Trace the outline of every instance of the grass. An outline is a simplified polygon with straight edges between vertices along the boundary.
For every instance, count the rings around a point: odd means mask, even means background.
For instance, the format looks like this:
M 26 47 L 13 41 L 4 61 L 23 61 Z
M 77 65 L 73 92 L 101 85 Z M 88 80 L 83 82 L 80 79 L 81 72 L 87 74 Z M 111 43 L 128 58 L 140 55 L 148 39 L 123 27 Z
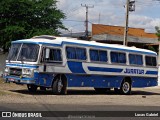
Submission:
M 17 94 L 15 91 L 15 93 L 10 91 L 10 89 L 14 90 L 18 89 L 22 89 L 22 86 L 19 86 L 12 83 L 5 83 L 4 79 L 0 77 L 0 96 L 9 95 L 14 95 L 23 96 L 21 94 Z
M 0 77 L 0 84 L 4 82 L 4 79 Z
M 8 95 L 10 94 L 4 91 L 0 90 L 0 96 L 4 95 Z

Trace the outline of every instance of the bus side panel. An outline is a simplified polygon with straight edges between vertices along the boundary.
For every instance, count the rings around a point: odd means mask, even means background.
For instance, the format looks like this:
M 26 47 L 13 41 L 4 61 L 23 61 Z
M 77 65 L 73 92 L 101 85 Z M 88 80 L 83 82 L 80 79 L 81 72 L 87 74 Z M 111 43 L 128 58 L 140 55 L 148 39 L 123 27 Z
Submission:
M 52 83 L 54 77 L 53 74 L 43 73 L 35 73 L 35 75 L 33 75 L 37 78 L 35 78 L 36 82 L 35 84 L 38 86 L 40 86 L 51 87 Z
M 151 78 L 147 77 L 149 78 L 145 77 L 147 78 L 143 77 L 131 77 L 132 81 L 132 87 L 146 87 L 157 86 L 158 84 L 158 82 L 157 78 Z
M 117 76 L 100 76 L 96 75 L 98 76 L 94 75 L 82 75 L 70 74 L 65 75 L 67 76 L 68 83 L 68 87 L 90 87 L 105 88 L 110 88 L 114 87 L 116 88 L 120 87 L 122 81 L 124 77 L 122 76 L 123 77 Z

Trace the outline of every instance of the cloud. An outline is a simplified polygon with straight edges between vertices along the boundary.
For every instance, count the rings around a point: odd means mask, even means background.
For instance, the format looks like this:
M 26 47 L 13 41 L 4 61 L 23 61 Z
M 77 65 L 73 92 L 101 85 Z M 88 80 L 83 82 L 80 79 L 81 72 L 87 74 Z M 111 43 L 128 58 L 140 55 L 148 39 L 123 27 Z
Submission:
M 135 15 L 130 15 L 129 24 L 130 27 L 140 28 L 144 28 L 146 32 L 155 32 L 155 26 L 160 26 L 160 19 L 158 18 L 153 18 L 145 16 Z
M 85 22 L 76 22 L 79 21 L 85 21 L 85 7 L 82 7 L 81 4 L 94 5 L 94 8 L 89 8 L 89 21 L 92 23 L 98 23 L 99 21 L 99 15 L 100 17 L 100 22 L 101 24 L 112 25 L 124 26 L 125 24 L 125 10 L 124 6 L 126 3 L 126 1 L 124 0 L 59 0 L 59 2 L 57 4 L 59 9 L 60 9 L 66 14 L 67 18 L 67 20 L 77 20 L 68 22 L 64 21 L 64 24 L 70 29 L 78 31 L 79 30 L 80 31 L 85 30 L 84 23 Z M 150 32 L 155 32 L 155 26 L 160 26 L 160 18 L 158 18 L 158 9 L 160 9 L 160 2 L 156 2 L 152 0 L 136 0 L 136 11 L 129 14 L 129 26 L 132 27 L 139 28 L 143 28 Z M 89 24 L 89 28 L 91 31 L 91 24 Z

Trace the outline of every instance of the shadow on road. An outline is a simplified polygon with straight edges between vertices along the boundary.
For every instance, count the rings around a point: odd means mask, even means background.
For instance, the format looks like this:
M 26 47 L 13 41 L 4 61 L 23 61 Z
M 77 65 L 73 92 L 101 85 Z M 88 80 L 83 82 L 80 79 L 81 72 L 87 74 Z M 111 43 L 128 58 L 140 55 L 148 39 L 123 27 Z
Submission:
M 67 95 L 120 95 L 119 93 L 115 93 L 114 90 L 111 90 L 104 93 L 99 93 L 94 90 L 75 90 L 71 89 L 73 90 L 68 90 Z M 42 90 L 37 90 L 37 92 L 33 93 L 32 93 L 25 89 L 26 90 L 10 90 L 10 92 L 14 92 L 22 94 L 31 95 L 54 95 L 51 90 L 41 91 Z M 160 93 L 155 92 L 145 91 L 135 90 L 137 91 L 133 90 L 131 95 L 160 95 Z

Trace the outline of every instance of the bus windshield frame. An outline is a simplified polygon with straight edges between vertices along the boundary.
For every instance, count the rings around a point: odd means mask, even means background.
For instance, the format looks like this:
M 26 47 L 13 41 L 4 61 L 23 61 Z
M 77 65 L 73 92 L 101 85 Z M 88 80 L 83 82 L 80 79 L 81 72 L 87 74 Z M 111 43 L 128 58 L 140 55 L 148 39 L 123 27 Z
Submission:
M 9 52 L 9 54 L 7 58 L 7 60 L 12 61 L 22 61 L 31 62 L 35 62 L 37 61 L 40 47 L 38 44 L 26 43 L 12 43 L 11 48 Z

